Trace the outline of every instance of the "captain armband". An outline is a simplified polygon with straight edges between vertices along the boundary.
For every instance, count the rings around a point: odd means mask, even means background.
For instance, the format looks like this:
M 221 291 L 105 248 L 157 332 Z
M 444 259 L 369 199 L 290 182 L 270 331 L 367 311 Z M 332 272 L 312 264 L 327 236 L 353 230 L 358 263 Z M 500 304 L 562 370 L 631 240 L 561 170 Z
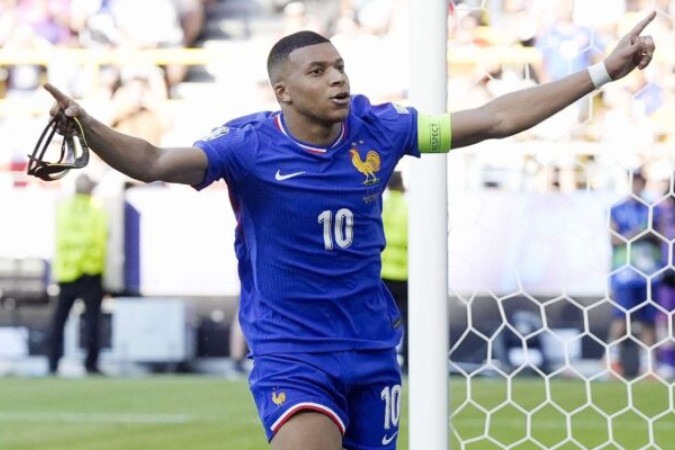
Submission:
M 451 122 L 449 113 L 435 115 L 428 115 L 418 114 L 418 146 L 420 153 L 448 153 L 451 148 Z

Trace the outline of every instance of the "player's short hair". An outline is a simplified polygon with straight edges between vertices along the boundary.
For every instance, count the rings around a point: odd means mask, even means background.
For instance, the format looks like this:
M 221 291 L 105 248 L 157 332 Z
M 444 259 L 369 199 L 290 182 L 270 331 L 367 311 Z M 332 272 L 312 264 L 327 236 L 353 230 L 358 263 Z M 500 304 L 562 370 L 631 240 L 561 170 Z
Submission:
M 271 49 L 267 61 L 267 69 L 269 78 L 273 83 L 273 74 L 276 68 L 283 62 L 287 60 L 289 56 L 294 50 L 308 46 L 326 43 L 330 43 L 329 39 L 313 31 L 300 31 L 281 38 Z

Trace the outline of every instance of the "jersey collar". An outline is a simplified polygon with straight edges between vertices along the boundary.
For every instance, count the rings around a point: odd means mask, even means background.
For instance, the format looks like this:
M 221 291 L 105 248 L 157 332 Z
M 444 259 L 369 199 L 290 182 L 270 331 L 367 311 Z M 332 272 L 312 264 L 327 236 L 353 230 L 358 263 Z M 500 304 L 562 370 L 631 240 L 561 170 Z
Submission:
M 287 137 L 304 150 L 313 153 L 325 154 L 328 150 L 336 147 L 342 143 L 347 134 L 347 122 L 343 121 L 341 125 L 341 129 L 339 134 L 333 143 L 328 147 L 319 147 L 301 142 L 294 138 L 287 129 L 284 122 L 282 114 L 280 112 L 274 116 L 274 122 L 278 130 Z

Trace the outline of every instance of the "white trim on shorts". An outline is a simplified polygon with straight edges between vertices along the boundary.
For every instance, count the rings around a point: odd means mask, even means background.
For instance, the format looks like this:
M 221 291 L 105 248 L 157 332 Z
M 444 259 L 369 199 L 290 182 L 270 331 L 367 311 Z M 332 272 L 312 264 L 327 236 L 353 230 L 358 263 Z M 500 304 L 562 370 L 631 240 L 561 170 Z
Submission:
M 309 410 L 322 413 L 328 416 L 338 427 L 342 435 L 345 435 L 346 428 L 343 422 L 335 412 L 326 406 L 317 403 L 309 402 L 304 402 L 293 406 L 285 412 L 270 426 L 273 433 L 277 433 L 281 426 L 291 418 L 295 414 L 303 410 Z

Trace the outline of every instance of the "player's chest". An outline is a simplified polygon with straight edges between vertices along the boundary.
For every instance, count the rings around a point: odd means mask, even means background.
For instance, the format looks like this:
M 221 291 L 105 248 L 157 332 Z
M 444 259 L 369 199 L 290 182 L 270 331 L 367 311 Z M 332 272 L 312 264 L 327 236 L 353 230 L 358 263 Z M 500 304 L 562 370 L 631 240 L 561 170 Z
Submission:
M 256 166 L 255 178 L 260 190 L 272 197 L 281 200 L 289 196 L 296 198 L 320 198 L 324 201 L 348 202 L 352 204 L 366 204 L 376 201 L 385 189 L 387 181 L 397 162 L 386 153 L 372 146 L 351 144 L 322 153 L 300 152 L 294 149 L 275 153 L 261 159 Z

